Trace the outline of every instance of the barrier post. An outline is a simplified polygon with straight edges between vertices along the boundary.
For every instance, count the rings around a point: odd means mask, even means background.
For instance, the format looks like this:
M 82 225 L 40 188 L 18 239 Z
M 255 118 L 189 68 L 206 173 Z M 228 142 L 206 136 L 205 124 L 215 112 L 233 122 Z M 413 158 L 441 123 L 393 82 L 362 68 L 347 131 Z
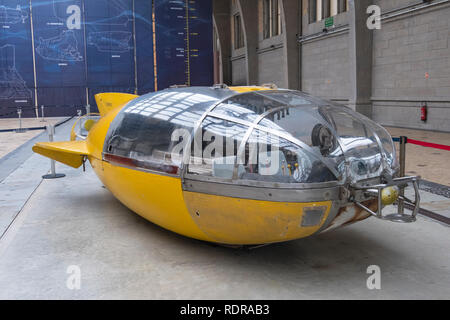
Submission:
M 65 177 L 65 174 L 60 174 L 56 173 L 56 169 L 55 160 L 52 159 L 51 162 L 51 173 L 42 176 L 43 179 L 52 179 Z M 54 138 L 55 128 L 54 126 L 50 124 L 51 125 L 47 125 L 47 131 L 49 135 L 49 142 L 53 142 Z
M 15 130 L 16 133 L 22 133 L 27 131 L 22 128 L 22 117 L 21 119 L 22 112 L 22 108 L 18 107 L 20 108 L 17 108 L 18 117 L 19 121 L 19 129 Z
M 404 178 L 406 171 L 406 146 L 408 139 L 406 136 L 400 136 L 400 152 L 399 156 L 400 166 L 400 176 Z M 399 201 L 399 212 L 400 214 L 404 214 L 404 205 L 402 201 Z M 399 193 L 401 195 L 399 196 L 404 196 L 404 189 L 401 189 Z
M 41 122 L 46 122 L 44 114 L 44 105 L 41 105 L 41 115 L 42 119 Z
M 21 118 L 22 110 L 23 109 L 19 108 L 18 109 L 17 113 L 18 111 L 19 121 L 19 129 L 21 132 L 22 128 L 22 122 Z
M 86 112 L 87 118 L 88 120 L 90 116 L 89 116 L 91 112 L 90 109 L 90 104 L 87 104 L 86 107 Z
M 77 110 L 78 121 L 79 129 L 79 134 L 81 134 L 82 129 L 81 120 L 80 120 L 82 116 L 82 110 Z

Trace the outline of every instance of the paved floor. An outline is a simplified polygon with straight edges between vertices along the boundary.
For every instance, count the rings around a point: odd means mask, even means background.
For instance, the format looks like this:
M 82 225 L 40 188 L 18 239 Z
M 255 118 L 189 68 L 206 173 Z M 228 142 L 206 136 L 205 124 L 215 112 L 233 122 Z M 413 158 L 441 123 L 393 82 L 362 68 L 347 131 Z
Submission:
M 25 143 L 31 139 L 43 133 L 45 130 L 32 130 L 18 133 L 14 132 L 0 132 L 0 158 L 1 158 Z M 22 127 L 25 128 L 40 127 L 44 127 L 49 124 L 56 124 L 64 118 L 47 118 L 44 123 L 40 121 L 42 120 L 26 118 L 22 120 Z M 5 129 L 15 129 L 19 128 L 19 124 L 18 119 L 0 119 L 0 130 Z
M 57 165 L 57 171 L 68 174 L 66 178 L 42 181 L 40 177 L 49 166 L 49 160 L 34 154 L 0 183 L 0 299 L 65 299 L 85 298 L 90 299 L 142 298 L 209 299 L 235 298 L 264 299 L 351 299 L 417 299 L 450 299 L 450 228 L 421 216 L 414 224 L 397 224 L 371 219 L 345 228 L 306 239 L 273 245 L 249 251 L 224 248 L 185 238 L 160 228 L 141 218 L 120 204 L 102 185 L 88 166 L 86 172 Z M 381 290 L 367 290 L 367 267 L 377 264 L 381 269 Z M 450 214 L 449 199 L 422 191 L 424 205 L 441 205 L 442 214 Z M 81 290 L 69 290 L 66 283 L 70 276 L 67 271 L 70 266 L 79 267 L 81 272 Z M 69 123 L 56 132 L 59 137 L 67 135 Z
M 86 172 L 60 168 L 68 177 L 64 179 L 43 181 L 23 209 L 0 243 L 0 298 L 10 299 L 21 298 L 103 298 L 191 298 L 196 299 L 225 298 L 276 299 L 330 298 L 383 299 L 450 298 L 450 235 L 448 227 L 420 218 L 416 224 L 395 224 L 372 219 L 346 228 L 307 239 L 274 245 L 249 251 L 228 249 L 185 238 L 164 230 L 142 219 L 121 205 L 101 184 L 90 170 Z M 368 290 L 366 286 L 368 265 L 378 265 L 381 269 L 381 290 Z M 66 287 L 67 269 L 72 264 L 81 269 L 81 290 L 70 290 Z

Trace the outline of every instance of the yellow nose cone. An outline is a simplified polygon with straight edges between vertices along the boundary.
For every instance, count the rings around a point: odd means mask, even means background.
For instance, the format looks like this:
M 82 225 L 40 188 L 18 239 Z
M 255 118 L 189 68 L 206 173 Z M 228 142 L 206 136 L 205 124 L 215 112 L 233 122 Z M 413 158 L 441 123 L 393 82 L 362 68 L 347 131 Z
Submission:
M 393 186 L 391 187 L 389 187 L 382 189 L 381 195 L 382 199 L 382 204 L 385 205 L 390 205 L 394 203 L 398 198 L 399 194 L 399 191 L 397 187 Z

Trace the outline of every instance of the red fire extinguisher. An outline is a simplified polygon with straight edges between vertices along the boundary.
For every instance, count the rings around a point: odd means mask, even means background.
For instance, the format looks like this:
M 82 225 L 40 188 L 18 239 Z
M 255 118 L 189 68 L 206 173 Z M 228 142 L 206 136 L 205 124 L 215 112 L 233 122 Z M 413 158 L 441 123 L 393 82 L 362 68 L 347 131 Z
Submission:
M 422 103 L 421 112 L 421 121 L 426 122 L 427 120 L 427 116 L 428 110 L 427 110 L 428 108 L 426 102 L 424 102 Z

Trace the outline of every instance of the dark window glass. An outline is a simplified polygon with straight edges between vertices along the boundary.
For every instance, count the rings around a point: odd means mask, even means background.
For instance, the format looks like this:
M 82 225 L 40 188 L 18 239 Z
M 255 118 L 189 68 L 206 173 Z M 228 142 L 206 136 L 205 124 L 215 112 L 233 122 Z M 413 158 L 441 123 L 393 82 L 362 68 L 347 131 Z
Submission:
M 331 13 L 330 2 L 330 0 L 322 0 L 322 18 L 324 19 L 330 17 Z
M 270 8 L 271 4 L 269 3 L 272 1 L 268 0 L 263 0 L 263 35 L 264 39 L 270 38 L 271 37 L 270 22 Z
M 281 22 L 281 11 L 280 4 L 279 0 L 263 0 L 263 35 L 264 39 L 272 37 L 279 35 L 282 31 Z
M 244 47 L 244 37 L 243 32 L 241 19 L 240 14 L 236 14 L 233 18 L 234 22 L 234 48 L 237 49 Z
M 342 13 L 346 11 L 347 11 L 347 0 L 338 0 L 338 13 Z
M 281 16 L 280 18 L 281 13 L 280 10 L 279 1 L 277 0 L 272 0 L 272 36 L 275 36 L 280 34 L 281 26 L 280 27 L 281 20 Z
M 313 23 L 316 22 L 317 14 L 317 0 L 309 0 L 309 23 Z

